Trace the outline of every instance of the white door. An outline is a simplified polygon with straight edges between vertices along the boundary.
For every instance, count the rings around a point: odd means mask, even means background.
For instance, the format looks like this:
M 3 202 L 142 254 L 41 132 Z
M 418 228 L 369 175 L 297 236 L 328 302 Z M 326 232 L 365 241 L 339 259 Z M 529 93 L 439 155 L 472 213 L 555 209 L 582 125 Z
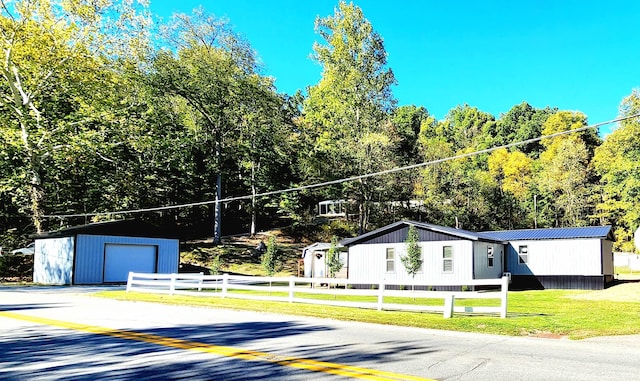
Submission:
M 325 258 L 324 252 L 313 252 L 313 258 L 314 264 L 313 277 L 316 278 L 323 278 L 327 276 L 325 269 L 326 269 Z
M 104 274 L 104 282 L 127 282 L 129 271 L 144 273 L 155 273 L 157 261 L 157 246 L 151 245 L 115 244 L 105 244 L 105 251 Z

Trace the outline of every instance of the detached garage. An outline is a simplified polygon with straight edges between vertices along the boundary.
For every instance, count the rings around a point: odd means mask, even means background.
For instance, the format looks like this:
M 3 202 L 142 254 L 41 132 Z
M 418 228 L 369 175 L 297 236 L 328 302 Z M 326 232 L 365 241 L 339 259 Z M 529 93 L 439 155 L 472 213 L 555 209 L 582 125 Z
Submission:
M 92 224 L 69 228 L 53 232 L 46 233 L 36 237 L 34 259 L 34 274 L 33 279 L 35 283 L 51 285 L 89 285 L 127 282 L 128 272 L 161 273 L 174 273 L 178 271 L 179 259 L 179 239 L 162 238 L 163 233 L 156 228 L 139 221 L 126 220 Z

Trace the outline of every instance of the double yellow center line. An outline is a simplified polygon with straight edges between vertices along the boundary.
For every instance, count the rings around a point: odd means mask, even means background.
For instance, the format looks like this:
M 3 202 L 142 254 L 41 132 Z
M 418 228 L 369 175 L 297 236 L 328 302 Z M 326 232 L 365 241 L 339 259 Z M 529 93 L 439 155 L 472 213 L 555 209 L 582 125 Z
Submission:
M 301 358 L 281 356 L 270 353 L 225 346 L 221 346 L 138 332 L 75 323 L 8 312 L 0 311 L 0 317 L 8 318 L 78 331 L 136 341 L 145 342 L 168 347 L 206 353 L 243 360 L 267 362 L 287 367 L 331 374 L 357 379 L 370 380 L 387 380 L 434 381 L 425 378 L 347 365 Z

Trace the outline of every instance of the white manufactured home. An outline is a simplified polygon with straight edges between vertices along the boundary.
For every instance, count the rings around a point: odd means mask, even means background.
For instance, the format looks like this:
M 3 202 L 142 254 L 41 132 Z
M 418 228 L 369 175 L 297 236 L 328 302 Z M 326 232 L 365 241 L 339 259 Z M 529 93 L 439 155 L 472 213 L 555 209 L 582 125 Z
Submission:
M 148 273 L 178 273 L 179 257 L 179 239 L 163 238 L 149 226 L 137 221 L 118 221 L 85 225 L 42 234 L 36 237 L 35 244 L 33 279 L 35 283 L 50 285 L 89 285 L 123 283 L 127 281 L 129 271 Z
M 506 249 L 506 264 L 505 271 L 511 273 L 514 287 L 541 289 L 545 288 L 558 289 L 601 289 L 614 280 L 613 247 L 614 239 L 611 226 L 596 226 L 594 227 L 581 227 L 519 230 L 484 232 L 483 234 L 505 241 Z
M 610 226 L 478 232 L 474 232 L 412 221 L 399 221 L 376 230 L 341 242 L 349 250 L 346 257 L 348 279 L 363 282 L 378 283 L 383 279 L 390 282 L 414 282 L 423 284 L 448 282 L 462 284 L 467 280 L 500 278 L 505 273 L 510 273 L 513 288 L 602 289 L 613 280 L 613 238 Z M 406 254 L 408 228 L 412 225 L 418 229 L 423 265 L 413 280 L 402 265 L 401 258 Z
M 432 282 L 436 283 L 447 282 L 462 284 L 466 281 L 476 279 L 489 279 L 500 278 L 503 274 L 504 246 L 501 241 L 474 232 L 411 221 L 400 221 L 354 238 L 344 240 L 340 243 L 348 249 L 348 278 L 360 282 L 378 283 L 382 279 L 391 282 L 424 283 Z M 422 267 L 413 278 L 407 273 L 400 258 L 406 255 L 406 239 L 410 225 L 415 226 L 418 232 L 422 258 Z M 448 289 L 445 287 L 434 287 L 434 289 Z

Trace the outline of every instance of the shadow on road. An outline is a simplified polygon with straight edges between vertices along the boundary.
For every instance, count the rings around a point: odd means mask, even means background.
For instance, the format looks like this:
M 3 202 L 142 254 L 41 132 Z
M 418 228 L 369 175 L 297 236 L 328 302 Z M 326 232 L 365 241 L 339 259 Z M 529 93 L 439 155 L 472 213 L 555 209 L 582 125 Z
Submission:
M 30 310 L 38 309 L 53 308 L 58 308 L 68 306 L 68 304 L 56 303 L 30 303 L 28 304 L 10 304 L 4 305 L 0 304 L 0 311 L 9 311 Z
M 27 326 L 12 330 L 0 329 L 0 379 L 21 379 L 126 380 L 212 380 L 309 379 L 309 372 L 262 361 L 249 361 L 163 346 L 158 344 L 44 326 Z M 290 356 L 345 364 L 367 362 L 377 363 L 393 361 L 402 356 L 417 355 L 434 351 L 415 348 L 420 346 L 406 343 L 399 347 L 393 343 L 369 344 L 365 347 L 359 343 L 340 345 L 326 344 L 297 346 L 295 336 L 321 331 L 330 336 L 332 328 L 322 325 L 311 325 L 294 322 L 254 322 L 171 327 L 135 331 L 147 334 L 216 346 L 235 347 L 272 353 L 280 355 L 285 352 Z M 283 344 L 267 344 L 259 341 L 276 338 L 291 338 Z

